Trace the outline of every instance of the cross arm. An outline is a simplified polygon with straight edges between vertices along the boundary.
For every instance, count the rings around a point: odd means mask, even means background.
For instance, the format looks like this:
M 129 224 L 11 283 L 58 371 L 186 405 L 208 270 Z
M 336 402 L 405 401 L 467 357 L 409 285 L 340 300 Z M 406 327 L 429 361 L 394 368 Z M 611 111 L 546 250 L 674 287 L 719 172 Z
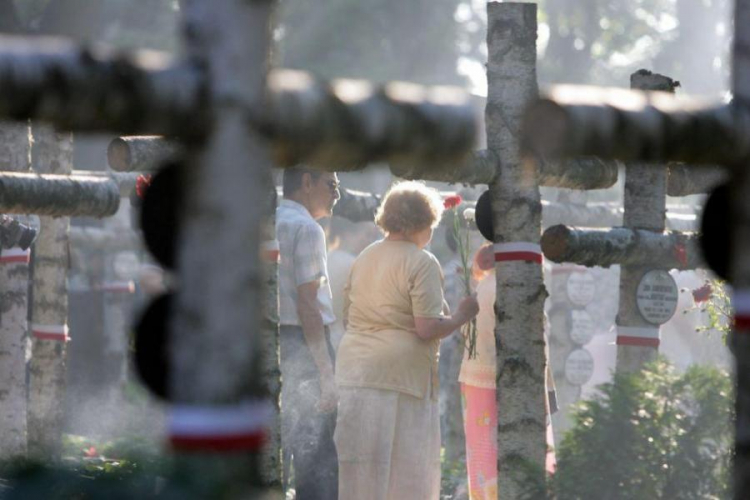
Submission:
M 270 141 L 273 158 L 278 166 L 290 166 L 304 162 L 341 171 L 361 169 L 368 162 L 385 161 L 396 167 L 418 164 L 441 165 L 448 169 L 464 161 L 475 144 L 478 127 L 478 112 L 474 110 L 466 93 L 451 87 L 427 87 L 399 82 L 376 86 L 365 81 L 349 80 L 335 80 L 329 83 L 316 81 L 308 73 L 279 69 L 269 73 L 267 101 L 254 118 L 260 130 Z
M 554 158 L 590 155 L 605 159 L 616 159 L 626 161 L 651 161 L 656 162 L 679 161 L 688 163 L 734 165 L 750 156 L 750 111 L 744 107 L 735 105 L 715 105 L 693 98 L 673 96 L 662 92 L 643 92 L 620 89 L 604 89 L 576 86 L 560 86 L 553 88 L 547 97 L 530 106 L 525 115 L 523 139 L 523 148 L 527 151 Z
M 691 165 L 673 163 L 668 166 L 667 191 L 667 195 L 675 197 L 686 196 L 696 194 L 708 193 L 715 187 L 728 179 L 728 171 L 724 168 L 717 165 L 696 167 Z
M 676 232 L 662 233 L 621 227 L 604 230 L 574 228 L 562 225 L 557 225 L 549 228 L 543 233 L 541 241 L 542 250 L 546 258 L 557 263 L 573 263 L 589 267 L 618 265 L 650 266 L 656 268 L 687 270 L 704 266 L 698 246 L 698 234 Z
M 90 176 L 45 175 L 18 173 L 0 173 L 0 213 L 31 214 L 56 217 L 67 216 L 82 216 L 105 217 L 114 215 L 119 207 L 120 193 L 117 183 L 107 178 Z
M 173 133 L 194 135 L 205 121 L 200 119 L 202 76 L 198 70 L 188 65 L 173 65 L 163 55 L 149 52 L 138 52 L 126 56 L 79 48 L 60 39 L 33 39 L 0 37 L 0 118 L 18 120 L 33 119 L 48 122 L 63 130 L 100 131 L 116 131 L 120 133 Z

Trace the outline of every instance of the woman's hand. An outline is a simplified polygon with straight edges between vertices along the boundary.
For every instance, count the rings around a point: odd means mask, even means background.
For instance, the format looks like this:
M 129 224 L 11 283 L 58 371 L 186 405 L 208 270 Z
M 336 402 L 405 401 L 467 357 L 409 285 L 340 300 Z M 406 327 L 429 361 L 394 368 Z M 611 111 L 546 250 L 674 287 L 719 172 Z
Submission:
M 331 375 L 327 376 L 321 376 L 320 379 L 321 397 L 316 406 L 318 411 L 322 413 L 329 413 L 336 410 L 338 402 L 338 394 L 334 377 Z
M 458 317 L 462 324 L 467 322 L 473 318 L 478 314 L 479 310 L 479 306 L 475 293 L 470 296 L 464 297 L 459 304 L 455 316 Z

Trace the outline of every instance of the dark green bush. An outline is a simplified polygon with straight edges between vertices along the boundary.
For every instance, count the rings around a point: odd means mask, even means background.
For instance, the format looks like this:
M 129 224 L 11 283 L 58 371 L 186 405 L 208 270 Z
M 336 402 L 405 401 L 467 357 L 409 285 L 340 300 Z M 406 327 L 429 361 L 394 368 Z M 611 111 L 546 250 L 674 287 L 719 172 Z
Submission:
M 579 404 L 574 413 L 574 426 L 564 437 L 557 454 L 559 468 L 550 483 L 557 500 L 586 499 L 631 500 L 656 499 L 717 499 L 730 498 L 730 468 L 732 444 L 733 394 L 730 375 L 710 367 L 692 367 L 682 375 L 661 358 L 636 375 L 616 375 L 614 381 L 600 386 L 598 396 Z

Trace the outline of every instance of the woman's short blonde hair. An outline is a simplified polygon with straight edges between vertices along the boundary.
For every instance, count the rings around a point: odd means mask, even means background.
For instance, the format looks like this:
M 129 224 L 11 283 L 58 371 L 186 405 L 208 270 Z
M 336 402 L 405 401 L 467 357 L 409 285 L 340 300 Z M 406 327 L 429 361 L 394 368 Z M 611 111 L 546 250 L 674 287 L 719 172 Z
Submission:
M 440 221 L 444 207 L 442 200 L 437 190 L 428 187 L 421 182 L 411 181 L 404 181 L 393 185 L 386 194 L 377 212 L 375 219 L 376 224 L 386 233 L 398 233 L 409 234 L 421 231 L 429 227 L 435 227 Z

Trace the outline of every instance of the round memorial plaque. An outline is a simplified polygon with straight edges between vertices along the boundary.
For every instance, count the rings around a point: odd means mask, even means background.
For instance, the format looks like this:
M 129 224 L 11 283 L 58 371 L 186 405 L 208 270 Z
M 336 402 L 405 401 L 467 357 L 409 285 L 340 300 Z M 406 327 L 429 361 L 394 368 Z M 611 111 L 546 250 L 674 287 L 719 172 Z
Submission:
M 594 359 L 588 350 L 581 348 L 572 351 L 568 356 L 565 362 L 564 371 L 566 379 L 570 384 L 580 386 L 584 384 L 590 380 L 593 374 L 594 364 Z
M 661 270 L 651 270 L 644 274 L 639 283 L 636 292 L 636 300 L 638 309 L 643 318 L 648 322 L 652 324 L 659 325 L 666 323 L 675 313 L 679 296 L 679 290 L 673 278 L 667 271 Z
M 594 298 L 596 290 L 595 281 L 591 273 L 586 270 L 581 271 L 571 272 L 566 283 L 566 293 L 569 301 L 576 306 L 585 306 L 592 302 Z
M 570 334 L 570 338 L 576 345 L 586 345 L 591 341 L 595 333 L 595 329 L 594 322 L 589 313 L 585 310 L 571 310 Z

